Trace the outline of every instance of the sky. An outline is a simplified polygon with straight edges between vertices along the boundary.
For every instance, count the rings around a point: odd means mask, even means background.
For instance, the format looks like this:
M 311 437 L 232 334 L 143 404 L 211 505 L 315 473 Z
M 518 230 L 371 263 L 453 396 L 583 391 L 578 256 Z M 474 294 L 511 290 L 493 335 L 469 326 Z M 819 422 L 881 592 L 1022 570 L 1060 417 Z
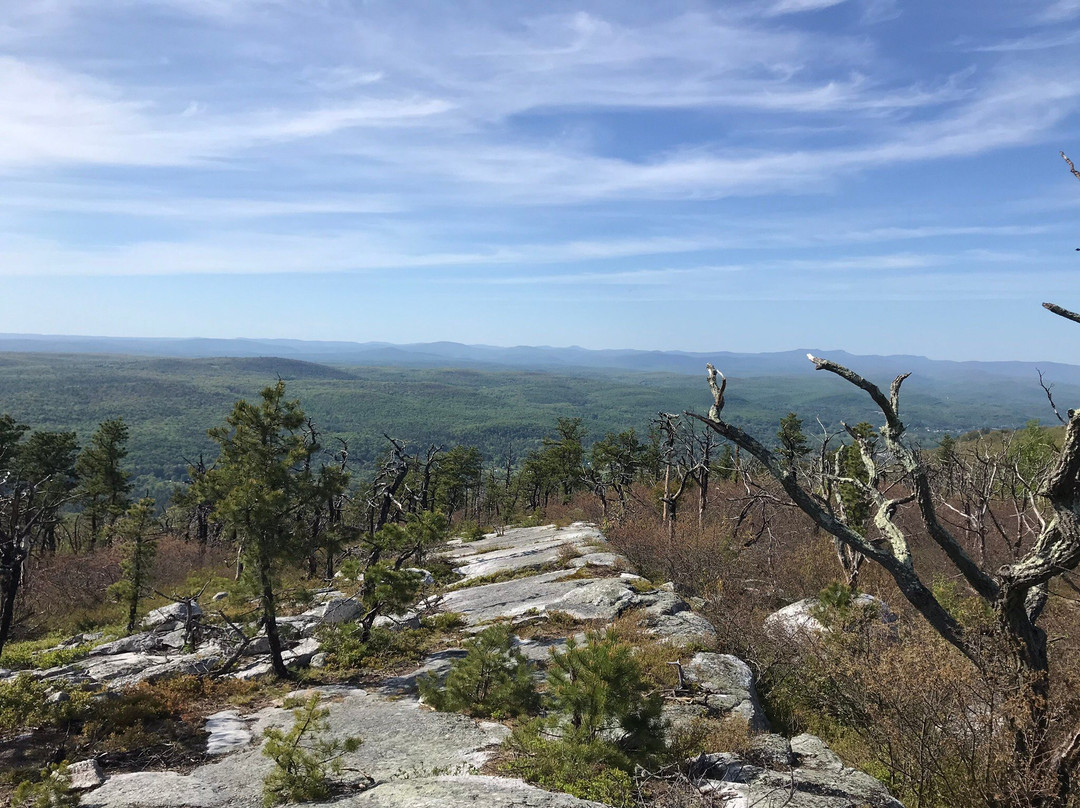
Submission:
M 806 347 L 955 359 L 1080 360 L 1080 328 L 1040 309 L 1045 300 L 1080 310 L 1080 186 L 1058 151 L 1080 155 L 1080 0 L 735 0 L 708 2 L 428 2 L 400 0 L 3 0 L 0 4 L 0 332 L 173 337 L 242 337 L 735 351 L 770 351 Z

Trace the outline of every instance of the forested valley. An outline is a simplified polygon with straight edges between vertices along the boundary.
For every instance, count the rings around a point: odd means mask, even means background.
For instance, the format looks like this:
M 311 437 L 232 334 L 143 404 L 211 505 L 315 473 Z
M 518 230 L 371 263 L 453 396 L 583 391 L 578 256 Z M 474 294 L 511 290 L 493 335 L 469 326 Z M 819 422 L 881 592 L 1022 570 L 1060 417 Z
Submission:
M 849 778 L 873 776 L 908 806 L 1073 805 L 1080 738 L 1074 569 L 1079 560 L 1080 415 L 1056 409 L 1062 390 L 1035 387 L 1058 424 L 951 434 L 924 409 L 913 441 L 901 416 L 901 374 L 886 391 L 844 365 L 811 356 L 821 394 L 795 412 L 769 383 L 728 379 L 713 366 L 699 378 L 489 373 L 478 404 L 476 371 L 353 371 L 281 360 L 85 360 L 11 355 L 0 372 L 2 386 L 43 363 L 68 375 L 50 387 L 40 380 L 0 421 L 0 722 L 4 792 L 19 805 L 78 804 L 65 763 L 80 760 L 110 774 L 189 765 L 205 753 L 207 717 L 224 709 L 270 709 L 292 688 L 385 683 L 403 675 L 433 708 L 506 721 L 511 733 L 483 770 L 617 806 L 709 805 L 705 756 L 722 753 L 763 769 L 749 792 L 796 761 L 811 737 Z M 283 703 L 296 716 L 293 730 L 266 728 L 264 803 L 323 800 L 372 788 L 378 779 L 341 778 L 340 761 L 362 749 L 361 738 L 328 736 L 330 710 L 317 695 Z M 586 608 L 565 593 L 545 606 L 490 613 L 467 599 L 534 582 L 606 593 Z M 716 702 L 699 669 L 718 658 L 746 668 L 746 699 Z M 866 804 L 893 805 L 872 779 L 860 785 Z M 557 642 L 539 662 L 523 657 L 520 646 Z M 62 419 L 75 412 L 111 414 L 92 427 Z M 519 535 L 543 544 L 539 556 L 516 549 Z M 449 667 L 425 668 L 460 648 Z M 757 397 L 766 400 L 752 417 L 744 407 Z M 691 718 L 671 709 L 699 703 Z M 950 411 L 955 424 L 979 417 Z M 548 678 L 537 690 L 537 663 Z

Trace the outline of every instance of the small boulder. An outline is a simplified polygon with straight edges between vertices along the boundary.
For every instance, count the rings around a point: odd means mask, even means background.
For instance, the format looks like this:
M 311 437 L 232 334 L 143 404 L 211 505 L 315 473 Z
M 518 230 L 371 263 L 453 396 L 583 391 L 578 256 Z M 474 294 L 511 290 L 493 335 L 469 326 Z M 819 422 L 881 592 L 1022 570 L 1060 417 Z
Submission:
M 256 656 L 268 654 L 270 650 L 270 645 L 269 638 L 264 635 L 254 637 L 243 650 L 243 656 Z
M 112 642 L 104 644 L 93 649 L 90 654 L 91 657 L 110 656 L 133 653 L 148 653 L 158 650 L 160 643 L 160 638 L 157 634 L 148 631 L 121 638 Z
M 419 629 L 421 625 L 420 618 L 415 612 L 410 612 L 400 615 L 381 615 L 375 619 L 373 626 L 377 628 L 384 628 L 396 632 L 408 629 Z
M 335 597 L 328 600 L 322 605 L 303 613 L 307 616 L 315 617 L 323 623 L 341 623 L 353 621 L 361 617 L 364 611 L 363 606 L 356 600 L 352 598 L 339 598 Z
M 791 638 L 820 636 L 830 630 L 814 615 L 820 606 L 820 601 L 816 598 L 807 598 L 790 604 L 771 614 L 765 620 L 765 629 L 774 636 Z M 878 614 L 881 624 L 885 626 L 892 626 L 898 619 L 885 602 L 869 594 L 861 593 L 854 598 L 853 603 L 855 607 L 874 611 Z
M 186 643 L 186 632 L 184 628 L 179 628 L 161 636 L 159 642 L 160 646 L 166 649 L 178 650 L 183 648 Z
M 767 730 L 768 723 L 757 696 L 752 673 L 747 663 L 731 655 L 703 652 L 695 655 L 684 668 L 685 679 L 697 688 L 704 699 L 705 705 L 713 712 L 723 714 L 732 713 L 744 717 L 752 731 Z
M 792 753 L 796 756 L 798 763 L 802 768 L 826 771 L 841 771 L 844 767 L 840 758 L 821 739 L 816 736 L 804 733 L 791 739 L 790 746 Z
M 576 619 L 590 619 L 613 620 L 634 603 L 636 594 L 623 580 L 614 578 L 597 580 L 584 586 L 571 590 L 548 608 L 565 612 Z
M 665 642 L 674 645 L 684 646 L 694 644 L 712 646 L 716 639 L 716 630 L 712 623 L 697 613 L 690 611 L 684 611 L 674 614 L 664 614 L 647 618 L 648 632 Z
M 96 760 L 90 759 L 68 765 L 67 773 L 70 780 L 69 787 L 76 791 L 83 791 L 95 788 L 103 784 L 106 778 Z
M 224 591 L 221 591 L 214 594 L 212 598 L 212 602 L 219 602 L 228 598 L 228 593 Z
M 188 618 L 188 604 L 183 602 L 177 602 L 156 609 L 147 614 L 143 621 L 143 627 L 148 628 L 154 628 L 171 621 L 186 622 Z M 202 616 L 202 610 L 197 603 L 192 603 L 190 616 L 196 618 Z

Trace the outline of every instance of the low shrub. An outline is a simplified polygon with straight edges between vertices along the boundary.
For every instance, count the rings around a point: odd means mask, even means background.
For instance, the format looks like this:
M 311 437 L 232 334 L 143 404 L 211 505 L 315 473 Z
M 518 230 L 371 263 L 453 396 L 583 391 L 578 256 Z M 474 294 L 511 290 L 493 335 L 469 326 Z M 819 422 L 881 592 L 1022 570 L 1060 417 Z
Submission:
M 343 772 L 342 756 L 358 749 L 363 740 L 357 737 L 339 739 L 329 738 L 328 709 L 319 707 L 321 697 L 316 692 L 302 702 L 290 700 L 285 705 L 293 708 L 293 726 L 287 730 L 274 727 L 265 728 L 263 754 L 275 763 L 263 782 L 263 804 L 268 807 L 280 804 L 324 800 L 332 795 L 334 788 L 333 778 Z
M 16 670 L 35 669 L 46 669 L 65 665 L 86 657 L 95 645 L 91 642 L 63 648 L 56 648 L 58 644 L 68 638 L 63 634 L 51 634 L 45 638 L 12 642 L 5 644 L 3 652 L 0 656 L 0 667 Z
M 77 792 L 72 791 L 66 763 L 48 767 L 40 772 L 39 778 L 35 780 L 24 780 L 17 785 L 12 795 L 11 808 L 77 808 L 81 799 Z
M 460 712 L 477 717 L 509 718 L 536 712 L 539 706 L 539 700 L 532 674 L 532 667 L 514 644 L 513 636 L 508 627 L 497 624 L 488 628 L 466 643 L 467 655 L 454 664 L 442 688 L 433 680 L 429 678 L 420 681 L 420 692 L 426 702 L 440 711 Z
M 660 721 L 661 699 L 645 677 L 631 645 L 619 639 L 613 630 L 605 633 L 589 632 L 583 645 L 570 638 L 563 652 L 552 652 L 544 701 L 547 715 L 516 728 L 505 746 L 510 755 L 503 765 L 503 770 L 546 788 L 565 791 L 579 797 L 618 806 L 630 806 L 636 793 L 632 773 L 637 765 L 653 765 L 664 748 L 664 732 Z
M 11 680 L 0 683 L 0 730 L 8 730 L 51 727 L 64 728 L 86 716 L 91 708 L 92 694 L 82 690 L 41 681 L 24 672 Z M 49 697 L 56 692 L 65 692 L 66 698 L 53 700 Z
M 392 630 L 380 627 L 373 627 L 367 640 L 363 641 L 363 627 L 357 623 L 332 624 L 321 627 L 318 636 L 328 655 L 328 666 L 339 671 L 368 670 L 387 671 L 418 663 L 426 656 L 451 641 L 455 643 L 465 622 L 461 614 L 449 612 L 426 615 L 420 619 L 420 628 L 414 629 Z
M 628 808 L 634 804 L 635 788 L 630 760 L 615 744 L 601 740 L 579 740 L 550 734 L 545 721 L 537 720 L 516 728 L 505 744 L 511 756 L 500 767 L 505 773 L 519 777 L 548 790 L 565 792 L 582 799 L 592 800 L 620 808 Z

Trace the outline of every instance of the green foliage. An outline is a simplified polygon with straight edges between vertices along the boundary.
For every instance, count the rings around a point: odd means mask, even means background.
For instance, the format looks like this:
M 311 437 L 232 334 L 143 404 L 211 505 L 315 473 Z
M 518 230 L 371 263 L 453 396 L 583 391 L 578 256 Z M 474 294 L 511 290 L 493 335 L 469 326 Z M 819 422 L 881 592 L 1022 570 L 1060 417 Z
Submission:
M 564 651 L 552 653 L 547 680 L 547 698 L 550 710 L 567 738 L 576 742 L 589 743 L 601 739 L 611 739 L 620 749 L 637 754 L 649 754 L 662 748 L 663 731 L 660 722 L 661 699 L 658 693 L 652 692 L 631 645 L 620 640 L 614 630 L 603 633 L 590 632 L 584 645 L 579 645 L 572 637 L 568 640 Z
M 361 602 L 369 614 L 374 610 L 378 613 L 396 614 L 404 611 L 415 602 L 422 586 L 423 574 L 405 569 L 396 568 L 392 562 L 380 562 L 368 567 L 364 573 L 364 581 L 361 593 Z
M 328 653 L 328 665 L 341 671 L 358 670 L 388 670 L 402 665 L 419 663 L 429 651 L 435 638 L 444 630 L 427 627 L 397 631 L 379 627 L 372 628 L 365 640 L 363 627 L 355 622 L 321 626 L 318 637 Z
M 76 472 L 79 479 L 79 494 L 90 522 L 91 542 L 100 539 L 129 506 L 128 495 L 132 489 L 131 476 L 122 464 L 128 454 L 129 427 L 122 418 L 113 418 L 102 422 L 92 436 L 90 442 L 79 455 L 76 462 Z
M 435 479 L 435 502 L 437 508 L 451 515 L 465 506 L 471 493 L 474 497 L 480 486 L 483 463 L 483 455 L 476 446 L 456 445 L 441 457 Z
M 454 631 L 462 628 L 467 624 L 462 614 L 455 612 L 442 612 L 421 618 L 421 627 L 425 629 L 429 629 L 436 632 L 443 632 Z
M 850 483 L 840 483 L 838 491 L 846 524 L 861 535 L 865 535 L 867 524 L 871 516 L 871 506 L 869 498 L 859 487 Z M 869 482 L 869 474 L 862 457 L 859 445 L 854 443 L 840 448 L 838 458 L 840 475 L 864 482 Z M 872 454 L 876 446 L 874 435 L 874 428 L 869 422 L 859 422 L 853 429 L 857 436 L 866 443 Z
M 957 581 L 946 579 L 936 579 L 931 588 L 935 599 L 966 628 L 974 632 L 991 632 L 996 624 L 996 616 L 992 606 L 982 598 L 967 591 Z
M 493 625 L 465 644 L 467 655 L 454 663 L 443 687 L 438 687 L 434 680 L 425 679 L 420 682 L 420 691 L 426 702 L 438 710 L 461 712 L 477 717 L 509 718 L 535 712 L 539 706 L 539 700 L 532 674 L 532 667 L 516 647 L 509 626 Z
M 28 674 L 23 673 L 10 680 L 0 683 L 0 729 L 6 730 L 39 727 L 63 727 L 84 714 L 90 703 L 90 694 L 80 690 L 67 690 L 69 699 L 61 701 L 49 701 L 50 692 L 64 690 L 63 685 L 43 682 Z
M 507 748 L 515 755 L 502 766 L 503 771 L 526 780 L 548 790 L 565 792 L 582 799 L 591 800 L 620 808 L 627 808 L 636 804 L 634 798 L 636 791 L 630 771 L 631 765 L 626 755 L 615 745 L 599 739 L 588 741 L 555 737 L 549 734 L 543 721 L 537 720 L 516 728 L 507 742 Z
M 856 599 L 859 594 L 857 589 L 842 582 L 834 581 L 820 591 L 817 602 L 811 609 L 811 615 L 827 628 L 836 629 L 842 632 L 852 632 L 865 627 L 880 619 L 880 606 L 875 602 L 860 604 Z
M 802 420 L 793 412 L 789 412 L 780 422 L 780 428 L 777 433 L 780 444 L 779 452 L 788 467 L 792 467 L 797 459 L 809 453 L 810 449 L 805 435 L 802 430 Z
M 487 458 L 501 458 L 510 440 L 519 456 L 540 445 L 560 415 L 575 412 L 596 436 L 636 426 L 643 435 L 650 413 L 682 411 L 690 401 L 707 406 L 697 374 L 619 372 L 557 373 L 507 370 L 429 369 L 419 375 L 411 368 L 336 367 L 278 358 L 177 359 L 32 353 L 6 355 L 0 367 L 0 395 L 8 411 L 44 429 L 75 431 L 84 442 L 100 422 L 122 412 L 131 429 L 129 458 L 135 489 L 164 502 L 188 473 L 184 459 L 214 449 L 205 433 L 239 397 L 256 397 L 269 378 L 285 378 L 291 391 L 304 401 L 306 412 L 330 434 L 347 440 L 356 467 L 371 469 L 386 442 L 382 434 L 407 435 L 418 444 L 476 445 Z M 911 435 L 936 437 L 927 430 L 949 430 L 956 434 L 981 424 L 1018 427 L 1045 410 L 1045 397 L 1038 385 L 974 383 L 966 376 L 949 385 L 925 379 L 907 395 L 905 422 Z M 818 375 L 799 377 L 750 377 L 740 380 L 740 397 L 730 397 L 724 414 L 753 434 L 775 430 L 778 419 L 793 408 L 818 413 L 825 423 L 835 425 L 840 418 L 865 419 L 875 412 L 860 390 L 836 391 L 835 381 Z M 1064 400 L 1080 397 L 1078 387 L 1061 383 L 1054 391 Z M 431 407 L 432 395 L 438 396 L 439 407 Z
M 157 550 L 157 540 L 151 531 L 154 524 L 155 502 L 149 498 L 143 498 L 129 508 L 123 517 L 118 521 L 114 530 L 115 538 L 121 545 L 123 555 L 121 563 L 121 580 L 109 587 L 109 593 L 116 599 L 125 603 L 128 608 L 127 633 L 131 633 L 135 630 L 139 609 L 139 603 L 148 588 L 151 569 Z
M 736 479 L 738 471 L 735 455 L 733 451 L 730 443 L 724 443 L 720 458 L 714 462 L 711 471 L 712 474 L 716 475 L 718 479 L 729 481 Z
M 340 775 L 343 770 L 342 756 L 357 750 L 363 741 L 357 737 L 338 739 L 329 738 L 328 708 L 320 708 L 320 696 L 316 692 L 301 703 L 289 702 L 294 720 L 293 726 L 286 731 L 272 726 L 264 730 L 265 743 L 262 752 L 273 761 L 274 767 L 263 780 L 263 804 L 268 807 L 288 803 L 322 800 L 331 796 L 334 784 L 332 778 Z
M 276 564 L 299 556 L 302 514 L 317 494 L 310 463 L 311 456 L 318 448 L 311 431 L 304 431 L 307 419 L 298 401 L 285 401 L 285 384 L 280 379 L 275 386 L 263 389 L 260 402 L 253 404 L 243 400 L 236 402 L 224 425 L 210 430 L 209 435 L 221 446 L 217 463 L 194 486 L 193 497 L 215 503 L 215 513 L 236 535 L 258 578 L 263 618 L 270 641 L 271 659 L 276 675 L 287 676 L 277 639 L 276 612 L 273 575 Z
M 456 531 L 457 536 L 461 538 L 463 542 L 470 542 L 482 540 L 486 534 L 482 527 L 477 522 L 466 522 L 460 523 Z
M 87 656 L 94 646 L 90 643 L 61 648 L 54 647 L 67 637 L 57 633 L 43 639 L 6 643 L 0 657 L 0 667 L 17 670 L 28 669 L 46 669 L 66 665 L 83 658 Z
M 35 781 L 25 780 L 17 786 L 12 796 L 11 808 L 74 808 L 79 805 L 80 797 L 78 793 L 71 790 L 67 767 L 64 763 L 41 770 L 39 779 Z
M 412 515 L 406 524 L 391 523 L 384 526 L 365 542 L 370 550 L 361 558 L 352 557 L 341 564 L 339 571 L 346 582 L 362 582 L 357 598 L 365 610 L 362 622 L 365 642 L 376 617 L 382 614 L 400 614 L 415 603 L 421 591 L 424 575 L 403 565 L 410 560 L 419 561 L 427 550 L 442 543 L 449 534 L 448 520 L 441 512 L 424 512 Z

